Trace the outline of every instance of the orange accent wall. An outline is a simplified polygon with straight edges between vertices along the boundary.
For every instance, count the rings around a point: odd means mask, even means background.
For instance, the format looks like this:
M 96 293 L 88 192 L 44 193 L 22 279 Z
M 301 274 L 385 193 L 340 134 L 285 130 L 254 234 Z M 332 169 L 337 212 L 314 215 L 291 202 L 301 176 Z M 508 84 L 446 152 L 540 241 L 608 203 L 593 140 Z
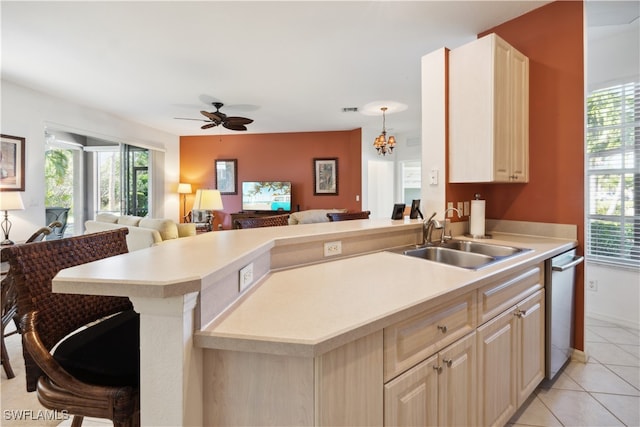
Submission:
M 584 253 L 584 133 L 585 128 L 583 14 L 583 1 L 557 1 L 484 32 L 478 37 L 495 32 L 528 57 L 530 61 L 530 181 L 526 184 L 447 184 L 447 201 L 453 202 L 471 200 L 476 192 L 481 193 L 486 202 L 487 218 L 578 225 L 579 253 Z M 583 265 L 577 270 L 576 313 L 576 348 L 584 350 L 584 278 Z
M 231 228 L 230 214 L 241 210 L 241 181 L 268 180 L 292 181 L 292 210 L 298 210 L 333 208 L 346 208 L 352 210 L 361 210 L 361 202 L 356 200 L 356 196 L 361 196 L 362 181 L 361 164 L 361 129 L 348 131 L 265 134 L 248 134 L 193 136 L 181 136 L 180 141 L 180 182 L 191 183 L 194 191 L 199 188 L 215 188 L 215 159 L 238 159 L 238 195 L 223 195 L 224 212 L 216 212 L 216 228 L 219 223 L 226 229 Z M 338 158 L 338 195 L 314 195 L 314 175 L 313 158 Z M 193 202 L 193 195 L 187 197 L 187 212 L 191 209 Z

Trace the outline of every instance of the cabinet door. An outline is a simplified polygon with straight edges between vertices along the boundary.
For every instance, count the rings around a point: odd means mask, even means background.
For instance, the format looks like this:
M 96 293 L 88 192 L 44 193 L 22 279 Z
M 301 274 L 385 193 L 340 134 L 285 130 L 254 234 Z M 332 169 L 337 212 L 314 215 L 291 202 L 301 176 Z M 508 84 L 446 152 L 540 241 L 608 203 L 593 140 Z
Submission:
M 503 313 L 477 329 L 478 357 L 478 396 L 479 414 L 478 423 L 483 426 L 504 425 L 515 412 L 517 407 L 515 386 L 517 345 L 515 308 Z
M 517 379 L 518 407 L 522 404 L 535 389 L 544 377 L 545 371 L 545 322 L 544 299 L 544 289 L 537 292 L 519 304 L 516 309 L 518 336 L 518 370 Z
M 500 182 L 509 182 L 510 180 L 512 146 L 514 142 L 512 138 L 512 131 L 513 125 L 511 116 L 513 107 L 512 96 L 512 90 L 511 61 L 512 47 L 499 37 L 495 37 L 494 52 L 494 79 L 493 83 L 494 87 L 494 110 L 493 125 L 494 129 L 493 166 L 493 180 Z
M 476 426 L 477 405 L 476 372 L 476 336 L 475 332 L 456 342 L 439 353 L 439 364 L 443 369 L 438 379 L 439 393 L 439 426 Z
M 434 426 L 438 425 L 437 413 L 438 409 L 438 356 L 434 355 L 385 385 L 384 390 L 384 426 Z
M 512 49 L 511 66 L 512 100 L 511 106 L 512 124 L 512 144 L 510 152 L 510 181 L 518 183 L 527 183 L 529 180 L 529 120 L 529 59 L 517 50 Z

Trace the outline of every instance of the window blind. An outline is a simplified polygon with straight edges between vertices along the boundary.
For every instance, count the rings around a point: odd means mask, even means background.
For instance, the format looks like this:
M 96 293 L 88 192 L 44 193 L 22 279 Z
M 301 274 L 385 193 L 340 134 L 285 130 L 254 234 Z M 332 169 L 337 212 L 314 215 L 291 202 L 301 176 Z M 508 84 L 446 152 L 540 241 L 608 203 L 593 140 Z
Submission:
M 593 91 L 587 98 L 587 165 L 587 259 L 604 263 L 640 267 L 640 163 L 640 82 L 631 82 Z

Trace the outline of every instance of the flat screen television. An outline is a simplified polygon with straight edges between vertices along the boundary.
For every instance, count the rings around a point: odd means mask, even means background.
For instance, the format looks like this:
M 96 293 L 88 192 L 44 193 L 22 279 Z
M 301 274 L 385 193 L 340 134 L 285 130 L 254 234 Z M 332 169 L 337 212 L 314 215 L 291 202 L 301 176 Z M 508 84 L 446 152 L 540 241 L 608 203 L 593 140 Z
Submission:
M 252 181 L 248 182 L 242 182 L 242 211 L 258 211 L 262 212 L 269 211 L 291 211 L 291 182 L 283 181 Z

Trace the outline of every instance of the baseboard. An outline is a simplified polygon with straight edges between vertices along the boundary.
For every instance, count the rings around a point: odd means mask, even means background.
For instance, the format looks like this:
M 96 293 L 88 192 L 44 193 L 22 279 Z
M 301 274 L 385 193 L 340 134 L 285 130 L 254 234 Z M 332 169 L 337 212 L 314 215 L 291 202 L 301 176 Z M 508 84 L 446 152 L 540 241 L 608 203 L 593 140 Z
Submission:
M 571 361 L 576 361 L 582 363 L 587 363 L 588 359 L 588 355 L 585 351 L 574 349 L 573 350 L 571 356 Z

